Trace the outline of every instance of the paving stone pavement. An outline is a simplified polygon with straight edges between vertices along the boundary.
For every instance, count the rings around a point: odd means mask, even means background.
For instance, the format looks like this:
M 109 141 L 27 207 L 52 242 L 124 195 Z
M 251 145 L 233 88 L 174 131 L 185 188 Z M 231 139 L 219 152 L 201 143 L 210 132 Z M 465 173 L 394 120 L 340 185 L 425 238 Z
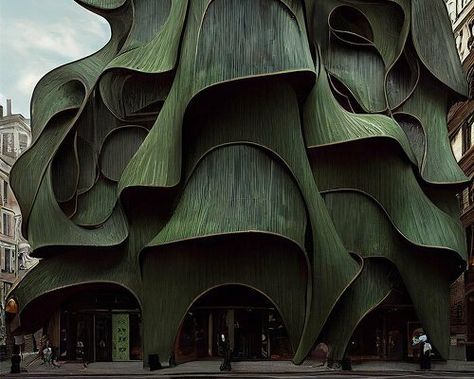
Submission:
M 307 378 L 311 377 L 324 378 L 449 378 L 474 378 L 474 362 L 447 361 L 433 364 L 433 370 L 425 372 L 418 370 L 418 364 L 402 362 L 368 362 L 361 364 L 354 364 L 351 372 L 330 369 L 317 362 L 306 362 L 302 365 L 296 366 L 287 361 L 232 362 L 232 372 L 221 373 L 219 369 L 220 361 L 198 361 L 185 363 L 173 368 L 168 368 L 151 372 L 142 367 L 142 362 L 98 362 L 89 364 L 87 368 L 76 362 L 63 362 L 59 368 L 41 365 L 39 360 L 30 358 L 23 361 L 23 369 L 28 370 L 18 374 L 9 374 L 10 361 L 2 362 L 1 378 L 16 378 L 20 377 L 31 378 L 108 378 L 112 377 L 121 378 L 232 378 Z

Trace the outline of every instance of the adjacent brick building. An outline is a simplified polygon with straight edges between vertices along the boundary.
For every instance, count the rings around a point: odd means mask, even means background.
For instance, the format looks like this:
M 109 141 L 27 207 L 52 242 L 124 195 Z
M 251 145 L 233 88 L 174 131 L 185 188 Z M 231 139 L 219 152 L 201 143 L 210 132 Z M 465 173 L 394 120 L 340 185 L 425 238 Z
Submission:
M 449 127 L 449 134 L 454 155 L 459 164 L 467 176 L 471 179 L 469 186 L 460 192 L 459 196 L 461 212 L 461 219 L 465 227 L 469 257 L 468 266 L 464 274 L 460 276 L 452 286 L 451 293 L 451 352 L 453 358 L 474 360 L 474 231 L 474 191 L 473 187 L 474 167 L 474 101 L 472 97 L 474 93 L 474 55 L 473 51 L 474 39 L 474 0 L 447 0 L 447 6 L 452 22 L 457 47 L 464 69 L 467 74 L 470 88 L 470 99 L 453 105 L 448 116 Z

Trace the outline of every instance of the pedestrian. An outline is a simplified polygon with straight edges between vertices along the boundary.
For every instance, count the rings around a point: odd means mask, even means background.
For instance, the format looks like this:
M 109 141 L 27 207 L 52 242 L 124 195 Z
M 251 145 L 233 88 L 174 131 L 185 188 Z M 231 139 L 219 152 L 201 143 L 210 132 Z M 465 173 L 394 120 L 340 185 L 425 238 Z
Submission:
M 48 342 L 48 338 L 47 335 L 42 335 L 39 341 L 39 345 L 38 356 L 43 360 L 42 364 L 45 364 L 46 362 L 44 354 L 44 351 L 47 346 Z
M 60 366 L 58 362 L 57 363 L 58 356 L 57 351 L 58 353 L 58 348 L 53 346 L 51 348 L 51 363 L 55 368 L 59 368 Z
M 220 371 L 230 371 L 231 369 L 231 353 L 230 344 L 224 333 L 223 332 L 220 336 L 219 341 L 219 350 L 223 353 L 224 357 L 224 360 L 220 367 Z
M 421 330 L 417 336 L 413 337 L 412 346 L 417 346 L 418 344 L 419 351 L 420 365 L 420 369 L 425 370 L 431 370 L 431 363 L 432 347 L 428 340 L 426 334 Z
M 425 370 L 430 370 L 431 368 L 431 363 L 432 347 L 430 343 L 426 340 L 423 344 L 422 348 L 422 352 L 423 358 L 422 357 L 423 364 L 420 364 L 420 367 Z
M 43 364 L 45 364 L 47 366 L 51 366 L 52 362 L 52 349 L 49 345 L 49 341 L 46 341 L 46 344 L 43 350 L 42 349 L 43 359 Z
M 81 359 L 84 368 L 87 368 L 88 364 L 86 357 L 85 347 L 84 343 L 80 340 L 78 339 L 76 346 L 76 354 L 77 358 Z

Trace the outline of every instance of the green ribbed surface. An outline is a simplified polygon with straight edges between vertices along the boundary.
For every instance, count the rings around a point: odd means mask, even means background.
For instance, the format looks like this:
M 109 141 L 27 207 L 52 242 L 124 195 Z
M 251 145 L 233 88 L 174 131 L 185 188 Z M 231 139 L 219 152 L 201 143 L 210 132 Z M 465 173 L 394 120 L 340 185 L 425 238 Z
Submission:
M 22 326 L 28 327 L 33 324 L 33 331 L 43 327 L 48 320 L 45 316 L 49 317 L 56 311 L 55 307 L 60 305 L 71 294 L 89 285 L 88 291 L 94 291 L 94 285 L 110 283 L 121 286 L 131 291 L 140 303 L 142 288 L 138 266 L 133 264 L 119 248 L 105 249 L 92 249 L 88 252 L 94 256 L 94 263 L 91 265 L 91 257 L 80 249 L 66 249 L 61 250 L 60 254 L 42 260 L 40 264 L 29 271 L 28 275 L 15 287 L 14 292 L 16 299 L 25 311 L 22 315 Z
M 467 96 L 468 92 L 468 88 L 466 78 L 464 74 L 455 44 L 450 22 L 445 5 L 443 1 L 421 0 L 412 0 L 412 10 L 411 14 L 412 32 L 412 40 L 421 61 L 432 74 L 451 89 L 462 95 Z M 426 36 L 430 35 L 430 42 L 426 44 Z M 442 58 L 440 60 L 440 52 L 443 51 Z
M 335 360 L 342 360 L 346 352 L 346 349 L 357 325 L 369 312 L 377 307 L 390 293 L 394 285 L 392 278 L 392 269 L 389 264 L 379 260 L 369 259 L 365 259 L 363 269 L 361 273 L 350 288 L 346 291 L 333 311 L 325 326 L 325 330 L 320 337 L 320 341 L 327 343 L 330 351 L 330 359 Z
M 403 148 L 408 158 L 414 162 L 416 162 L 414 154 L 411 148 L 406 134 L 392 118 L 382 115 L 355 114 L 344 109 L 340 106 L 331 91 L 326 73 L 322 68 L 316 84 L 307 99 L 304 108 L 304 120 L 305 134 L 307 146 L 309 148 L 377 137 L 383 137 L 396 140 Z
M 99 9 L 109 10 L 110 9 L 114 9 L 124 5 L 127 1 L 128 0 L 74 0 L 77 2 L 86 6 L 90 6 Z
M 205 157 L 196 169 L 186 186 L 171 219 L 152 242 L 148 246 L 155 246 L 186 239 L 219 234 L 229 234 L 252 230 L 282 235 L 303 247 L 305 243 L 306 221 L 306 210 L 297 186 L 282 166 L 255 147 L 242 145 L 230 145 L 214 150 Z
M 240 284 L 256 289 L 269 297 L 280 313 L 285 323 L 293 350 L 298 346 L 304 323 L 307 278 L 306 263 L 303 255 L 297 245 L 281 238 L 252 233 L 243 234 L 177 244 L 167 247 L 149 249 L 143 259 L 144 296 L 143 321 L 145 325 L 144 346 L 145 354 L 158 353 L 162 361 L 166 362 L 171 352 L 178 328 L 192 302 L 205 292 L 217 286 L 228 284 Z M 161 322 L 154 322 L 158 314 Z
M 49 171 L 44 177 L 31 213 L 31 221 L 28 225 L 28 237 L 31 244 L 34 248 L 34 256 L 42 256 L 48 253 L 46 247 L 65 246 L 88 246 L 92 247 L 103 246 L 112 246 L 120 244 L 126 239 L 128 234 L 127 223 L 125 216 L 120 206 L 116 206 L 109 218 L 108 216 L 103 224 L 96 224 L 94 228 L 90 229 L 83 228 L 77 225 L 64 214 L 54 198 Z M 96 203 L 94 207 L 102 207 L 109 205 L 102 203 Z M 90 211 L 98 213 L 98 209 Z
M 15 189 L 15 195 L 20 205 L 24 222 L 23 231 L 26 237 L 26 227 L 36 194 L 48 165 L 61 144 L 65 139 L 77 119 L 77 115 L 85 106 L 88 98 L 102 70 L 117 52 L 122 40 L 127 33 L 130 27 L 131 8 L 126 6 L 104 15 L 111 26 L 112 34 L 111 40 L 98 52 L 88 57 L 60 67 L 47 74 L 38 82 L 33 93 L 31 104 L 32 132 L 34 140 L 30 149 L 17 160 L 10 174 L 10 183 Z M 25 171 L 30 173 L 27 181 L 23 180 Z
M 77 196 L 77 209 L 71 219 L 76 224 L 84 226 L 94 226 L 102 224 L 110 217 L 116 204 L 116 200 L 117 196 L 116 191 L 116 184 L 106 178 L 101 176 L 92 188 L 88 191 Z M 96 206 L 100 203 L 100 207 Z
M 449 285 L 462 271 L 462 260 L 451 252 L 442 248 L 434 249 L 428 249 L 412 244 L 396 231 L 381 207 L 369 196 L 352 191 L 330 193 L 323 195 L 336 227 L 348 250 L 352 251 L 364 257 L 383 257 L 389 260 L 396 266 L 412 300 L 417 314 L 437 349 L 443 357 L 447 357 L 449 348 Z M 358 323 L 360 319 L 357 313 L 371 311 L 371 306 L 362 302 L 348 305 L 353 309 L 346 314 L 352 315 L 351 324 Z M 372 220 L 368 224 L 365 220 Z
M 55 69 L 39 81 L 32 98 L 33 145 L 13 167 L 11 181 L 23 213 L 23 230 L 41 261 L 12 292 L 20 305 L 23 330 L 33 329 L 43 301 L 59 306 L 70 293 L 99 287 L 100 283 L 115 283 L 131 290 L 142 306 L 144 357 L 157 352 L 164 363 L 169 357 L 183 316 L 196 298 L 217 285 L 233 284 L 247 285 L 266 295 L 282 315 L 294 350 L 294 363 L 301 364 L 318 340 L 332 345 L 332 359 L 342 359 L 352 333 L 362 318 L 382 301 L 399 280 L 403 281 L 426 331 L 442 356 L 447 357 L 448 327 L 448 290 L 466 256 L 465 239 L 454 195 L 467 180 L 450 151 L 446 125 L 447 105 L 467 91 L 442 0 L 391 0 L 376 2 L 353 0 L 77 0 L 82 5 L 107 19 L 112 29 L 111 41 L 94 55 Z
M 447 119 L 446 114 L 448 106 L 448 99 L 444 90 L 440 91 L 439 84 L 433 81 L 425 72 L 420 78 L 419 83 L 413 94 L 400 109 L 396 111 L 416 117 L 421 123 L 425 136 L 425 150 L 421 172 L 424 179 L 428 182 L 435 184 L 461 183 L 469 181 L 456 162 L 453 155 L 447 132 Z
M 459 219 L 452 218 L 433 204 L 420 188 L 411 166 L 398 156 L 399 148 L 393 144 L 373 143 L 353 143 L 351 147 L 333 146 L 313 152 L 311 162 L 316 180 L 321 191 L 337 191 L 354 189 L 366 193 L 377 201 L 386 212 L 397 230 L 415 244 L 428 247 L 442 247 L 452 250 L 465 260 L 466 250 L 464 234 L 464 230 Z

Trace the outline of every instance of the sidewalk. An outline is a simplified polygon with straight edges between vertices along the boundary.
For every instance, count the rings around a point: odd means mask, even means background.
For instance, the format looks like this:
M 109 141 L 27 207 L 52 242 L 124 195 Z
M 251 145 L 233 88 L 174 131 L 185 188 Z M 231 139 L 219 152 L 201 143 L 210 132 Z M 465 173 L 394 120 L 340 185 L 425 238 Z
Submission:
M 37 356 L 37 352 L 30 352 L 28 353 L 23 353 L 23 359 L 21 363 L 21 367 L 24 368 L 32 363 L 32 362 L 36 360 Z M 11 368 L 11 361 L 12 360 L 8 359 L 6 360 L 0 361 L 0 374 L 5 374 L 10 372 Z
M 404 362 L 375 361 L 370 361 L 366 362 L 353 364 L 353 371 L 390 371 L 394 370 L 401 371 L 413 371 L 418 369 L 419 365 L 414 363 Z M 432 362 L 432 371 L 443 371 L 462 372 L 473 373 L 474 377 L 474 361 L 466 362 L 468 361 L 459 361 L 449 360 L 445 362 Z
M 167 368 L 151 372 L 143 367 L 141 362 L 98 362 L 89 364 L 87 368 L 83 367 L 81 363 L 71 362 L 64 363 L 58 368 L 41 365 L 39 360 L 35 360 L 29 364 L 22 366 L 28 371 L 13 375 L 8 375 L 9 369 L 2 372 L 2 377 L 12 378 L 17 377 L 42 378 L 53 377 L 122 377 L 149 378 L 198 377 L 202 378 L 211 377 L 231 377 L 235 376 L 246 377 L 296 377 L 320 376 L 325 377 L 347 376 L 360 377 L 372 377 L 380 375 L 395 377 L 409 374 L 419 376 L 418 364 L 402 362 L 366 362 L 353 365 L 353 371 L 349 372 L 329 369 L 317 362 L 306 362 L 298 367 L 287 361 L 232 362 L 232 372 L 222 374 L 219 370 L 220 361 L 197 361 L 185 363 L 173 368 Z M 434 363 L 432 371 L 422 374 L 447 377 L 457 376 L 474 377 L 474 362 L 449 361 L 441 363 Z

